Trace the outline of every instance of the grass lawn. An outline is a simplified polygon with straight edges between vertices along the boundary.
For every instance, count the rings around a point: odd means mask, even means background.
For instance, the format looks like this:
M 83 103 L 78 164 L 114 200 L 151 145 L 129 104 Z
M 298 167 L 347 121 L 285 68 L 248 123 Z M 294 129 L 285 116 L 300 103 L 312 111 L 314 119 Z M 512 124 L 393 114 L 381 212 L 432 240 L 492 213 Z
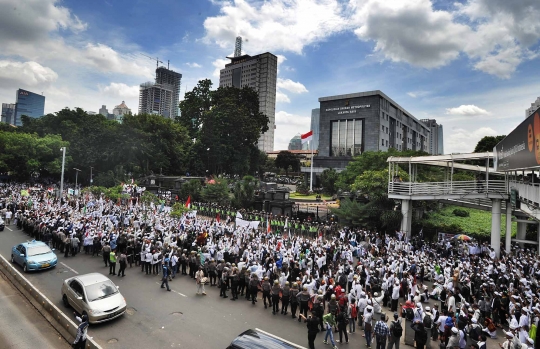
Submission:
M 456 224 L 460 226 L 464 233 L 476 233 L 489 236 L 491 232 L 491 212 L 455 206 L 447 206 L 436 213 L 429 213 L 429 219 L 425 220 L 434 224 L 441 225 L 447 225 Z M 456 216 L 452 213 L 454 209 L 461 209 L 469 212 L 470 217 L 462 217 Z M 501 234 L 505 236 L 506 219 L 506 215 L 501 213 Z M 517 223 L 513 222 L 512 225 L 512 235 L 515 236 L 517 231 Z
M 318 194 L 303 195 L 296 192 L 290 194 L 290 198 L 293 199 L 315 200 L 316 200 L 316 195 Z M 332 197 L 327 195 L 321 194 L 321 200 L 331 200 Z

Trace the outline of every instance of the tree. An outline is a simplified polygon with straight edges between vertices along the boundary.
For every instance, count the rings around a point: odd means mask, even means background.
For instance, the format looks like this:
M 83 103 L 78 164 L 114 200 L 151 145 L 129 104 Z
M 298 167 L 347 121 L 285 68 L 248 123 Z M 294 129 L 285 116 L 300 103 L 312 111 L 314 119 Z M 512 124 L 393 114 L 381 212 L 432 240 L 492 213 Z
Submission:
M 240 208 L 249 208 L 253 205 L 254 199 L 254 193 L 259 185 L 258 181 L 255 177 L 251 176 L 244 176 L 242 180 L 236 182 L 233 191 L 234 198 L 233 205 Z
M 190 211 L 191 211 L 191 209 L 182 204 L 177 202 L 173 206 L 170 213 L 170 216 L 174 218 L 180 218 L 185 214 Z
M 211 174 L 222 173 L 243 175 L 258 168 L 249 163 L 260 158 L 257 145 L 260 135 L 268 130 L 268 117 L 259 111 L 259 104 L 258 93 L 249 87 L 240 89 L 232 87 L 221 87 L 214 91 L 210 91 L 212 84 L 210 80 L 201 80 L 191 92 L 187 93 L 185 99 L 180 103 L 181 115 L 177 120 L 188 129 L 189 137 L 193 140 L 190 168 L 201 174 L 207 171 Z
M 484 152 L 492 152 L 494 147 L 507 136 L 504 135 L 500 135 L 498 136 L 486 136 L 481 139 L 477 144 L 474 150 L 475 153 Z
M 275 165 L 279 168 L 284 169 L 286 172 L 287 177 L 289 169 L 297 173 L 300 169 L 300 161 L 297 156 L 288 151 L 283 150 L 285 151 L 280 151 L 277 156 L 275 161 Z
M 334 170 L 336 169 L 325 169 L 322 173 L 320 178 L 323 189 L 323 192 L 329 195 L 333 195 L 336 191 L 335 185 L 337 180 L 338 180 L 338 173 Z
M 181 185 L 179 196 L 180 200 L 184 201 L 188 199 L 191 195 L 191 200 L 195 202 L 200 200 L 201 198 L 201 193 L 203 188 L 200 180 L 196 179 L 191 179 Z
M 227 206 L 230 202 L 229 190 L 228 185 L 226 180 L 221 179 L 217 180 L 216 179 L 214 184 L 207 184 L 202 190 L 201 194 L 203 201 L 211 203 L 215 203 L 221 206 Z

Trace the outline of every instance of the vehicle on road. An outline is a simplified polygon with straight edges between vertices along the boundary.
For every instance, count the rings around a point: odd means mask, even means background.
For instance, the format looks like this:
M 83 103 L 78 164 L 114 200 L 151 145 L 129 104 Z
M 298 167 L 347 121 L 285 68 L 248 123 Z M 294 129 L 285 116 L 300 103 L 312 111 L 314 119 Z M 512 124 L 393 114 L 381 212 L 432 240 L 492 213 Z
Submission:
M 3 231 L 5 228 L 5 223 L 3 219 L 1 217 L 0 220 L 0 231 Z
M 76 312 L 82 315 L 88 315 L 89 323 L 93 324 L 100 323 L 112 320 L 121 316 L 126 312 L 127 305 L 125 299 L 119 291 L 117 286 L 107 277 L 99 273 L 90 273 L 69 278 L 64 281 L 61 288 L 62 300 L 66 307 L 73 307 Z
M 18 264 L 22 267 L 24 272 L 49 269 L 55 267 L 58 260 L 56 255 L 47 244 L 40 241 L 33 240 L 19 244 L 13 247 L 11 254 L 11 262 Z
M 270 349 L 300 349 L 305 348 L 292 343 L 266 332 L 259 329 L 249 329 L 241 334 L 231 342 L 227 349 L 257 349 L 261 348 Z

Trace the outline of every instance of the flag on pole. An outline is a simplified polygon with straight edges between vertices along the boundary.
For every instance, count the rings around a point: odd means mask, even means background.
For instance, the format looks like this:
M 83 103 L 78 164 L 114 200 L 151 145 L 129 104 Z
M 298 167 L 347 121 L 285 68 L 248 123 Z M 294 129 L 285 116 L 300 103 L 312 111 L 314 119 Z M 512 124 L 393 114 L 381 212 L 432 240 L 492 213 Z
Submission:
M 189 195 L 187 200 L 185 204 L 186 209 L 187 208 L 190 208 L 191 196 Z
M 267 217 L 267 233 L 271 233 L 271 227 L 268 216 Z
M 306 133 L 301 135 L 301 143 L 303 144 L 312 140 L 313 132 L 314 131 L 310 131 Z
M 220 214 L 218 211 L 216 218 L 217 223 L 220 223 Z

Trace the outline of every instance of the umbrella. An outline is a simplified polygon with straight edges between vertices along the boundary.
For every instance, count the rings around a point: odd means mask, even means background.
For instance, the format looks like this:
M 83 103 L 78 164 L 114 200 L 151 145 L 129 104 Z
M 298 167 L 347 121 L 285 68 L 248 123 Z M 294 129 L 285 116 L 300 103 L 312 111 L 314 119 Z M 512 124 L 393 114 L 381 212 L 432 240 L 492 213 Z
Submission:
M 457 234 L 454 238 L 457 240 L 467 241 L 471 241 L 472 239 L 472 238 L 466 235 L 462 234 L 458 235 Z

